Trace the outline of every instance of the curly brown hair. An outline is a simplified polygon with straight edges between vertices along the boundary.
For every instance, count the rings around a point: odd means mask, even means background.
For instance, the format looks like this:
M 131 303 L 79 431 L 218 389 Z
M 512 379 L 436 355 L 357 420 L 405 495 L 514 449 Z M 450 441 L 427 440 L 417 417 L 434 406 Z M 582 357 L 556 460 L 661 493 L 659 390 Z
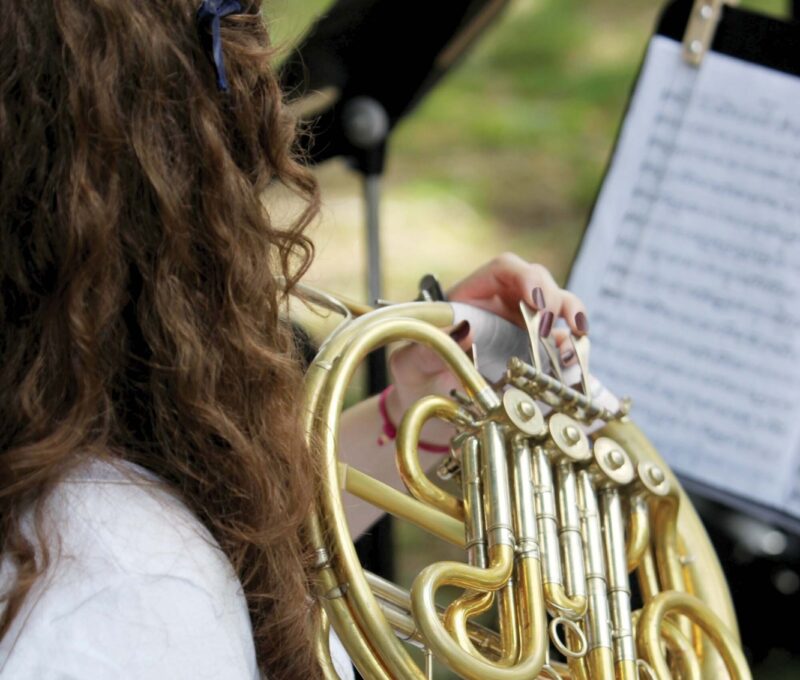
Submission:
M 300 433 L 298 395 L 302 378 L 290 333 L 278 316 L 284 298 L 276 277 L 284 275 L 292 286 L 308 266 L 313 250 L 303 231 L 318 209 L 317 183 L 292 155 L 296 127 L 282 106 L 282 95 L 271 65 L 273 54 L 258 3 L 242 1 L 243 12 L 221 20 L 229 93 L 218 92 L 214 68 L 202 48 L 195 22 L 197 0 L 130 2 L 126 0 L 0 0 L 0 297 L 0 546 L 16 565 L 18 577 L 6 596 L 0 636 L 5 633 L 35 579 L 49 566 L 21 531 L 21 516 L 36 506 L 84 453 L 132 461 L 151 470 L 175 490 L 212 533 L 234 566 L 247 595 L 260 667 L 272 678 L 319 677 L 311 641 L 315 613 L 308 594 L 309 561 L 301 527 L 316 488 L 316 470 Z M 260 198 L 268 184 L 277 180 L 306 198 L 306 209 L 291 226 L 274 226 Z

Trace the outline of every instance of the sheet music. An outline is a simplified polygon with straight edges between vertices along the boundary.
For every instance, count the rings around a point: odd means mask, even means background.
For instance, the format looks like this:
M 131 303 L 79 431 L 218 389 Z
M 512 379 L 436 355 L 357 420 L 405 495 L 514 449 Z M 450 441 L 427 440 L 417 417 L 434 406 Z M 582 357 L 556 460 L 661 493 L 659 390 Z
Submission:
M 616 393 L 634 397 L 633 416 L 677 472 L 800 517 L 800 106 L 800 78 L 712 52 L 697 70 L 681 60 L 681 43 L 657 35 L 652 39 L 620 139 L 569 284 L 588 304 L 593 342 L 592 371 Z

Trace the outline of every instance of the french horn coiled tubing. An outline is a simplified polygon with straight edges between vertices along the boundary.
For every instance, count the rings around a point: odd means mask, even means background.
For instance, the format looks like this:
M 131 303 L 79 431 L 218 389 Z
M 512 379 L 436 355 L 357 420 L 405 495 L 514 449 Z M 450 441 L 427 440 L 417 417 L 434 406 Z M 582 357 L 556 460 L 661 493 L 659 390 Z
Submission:
M 434 662 L 461 677 L 476 680 L 546 678 L 606 680 L 751 678 L 742 650 L 729 592 L 704 528 L 673 474 L 628 415 L 629 403 L 618 401 L 588 376 L 588 338 L 572 338 L 578 365 L 564 372 L 553 345 L 539 337 L 540 313 L 521 307 L 529 333 L 481 311 L 445 302 L 421 302 L 386 306 L 371 311 L 307 290 L 306 299 L 346 314 L 346 320 L 325 340 L 308 372 L 306 386 L 306 431 L 310 444 L 321 449 L 323 473 L 322 492 L 307 524 L 317 554 L 317 594 L 325 610 L 317 646 L 326 676 L 336 678 L 327 648 L 327 626 L 331 623 L 364 678 L 429 678 Z M 397 466 L 409 493 L 404 494 L 338 461 L 336 443 L 346 390 L 359 364 L 374 348 L 400 341 L 421 342 L 440 354 L 463 384 L 452 396 L 430 395 L 414 403 L 404 416 L 396 441 Z M 432 563 L 417 574 L 409 591 L 363 570 L 354 550 L 340 499 L 343 490 L 464 549 L 464 560 Z M 450 421 L 458 430 L 440 475 L 457 481 L 461 493 L 452 493 L 425 476 L 416 452 L 422 426 L 433 417 Z M 475 364 L 441 328 L 450 326 L 466 317 L 476 331 Z M 477 623 L 475 617 L 491 609 L 495 614 L 492 628 Z M 408 651 L 414 646 L 424 650 L 419 665 Z

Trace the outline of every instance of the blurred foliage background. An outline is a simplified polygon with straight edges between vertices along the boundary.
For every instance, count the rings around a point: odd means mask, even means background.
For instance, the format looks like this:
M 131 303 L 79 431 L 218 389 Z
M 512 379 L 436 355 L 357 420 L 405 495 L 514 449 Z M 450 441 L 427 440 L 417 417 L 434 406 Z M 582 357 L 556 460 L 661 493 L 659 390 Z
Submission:
M 390 141 L 382 213 L 382 236 L 387 298 L 401 300 L 413 297 L 418 276 L 429 271 L 437 273 L 447 286 L 492 255 L 507 249 L 547 265 L 562 282 L 578 245 L 660 5 L 656 2 L 615 0 L 514 0 L 464 60 L 396 129 Z M 318 251 L 310 279 L 338 291 L 365 299 L 364 249 L 361 189 L 357 176 L 335 160 L 319 167 L 324 203 L 321 219 L 312 232 Z M 277 46 L 286 51 L 331 0 L 266 0 L 265 11 Z M 743 0 L 742 6 L 786 16 L 786 0 Z
M 512 0 L 511 5 L 460 64 L 395 131 L 390 143 L 382 209 L 382 231 L 386 298 L 405 301 L 416 296 L 416 284 L 422 273 L 435 272 L 446 286 L 501 251 L 509 250 L 548 266 L 563 284 L 598 189 L 646 46 L 660 10 L 660 3 L 623 0 Z M 318 168 L 324 202 L 322 214 L 312 231 L 317 253 L 307 281 L 361 300 L 366 298 L 361 182 L 342 161 L 332 161 Z M 330 4 L 329 0 L 266 0 L 264 10 L 277 46 L 284 52 L 299 40 L 312 20 Z M 407 587 L 420 568 L 434 559 L 447 559 L 447 546 L 410 528 L 400 527 L 396 534 L 398 580 Z M 778 655 L 754 675 L 775 680 L 800 677 L 800 666 Z M 787 0 L 741 0 L 742 7 L 787 17 Z

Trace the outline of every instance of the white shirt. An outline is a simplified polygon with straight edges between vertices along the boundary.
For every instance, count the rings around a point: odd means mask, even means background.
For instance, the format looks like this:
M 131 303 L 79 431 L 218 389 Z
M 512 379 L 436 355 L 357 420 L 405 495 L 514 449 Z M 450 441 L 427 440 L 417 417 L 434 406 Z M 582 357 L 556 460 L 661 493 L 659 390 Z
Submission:
M 84 465 L 57 486 L 46 504 L 47 535 L 54 563 L 36 583 L 0 644 L 0 678 L 19 680 L 161 680 L 257 680 L 259 676 L 246 600 L 233 567 L 207 530 L 182 502 L 153 481 L 150 475 L 134 465 L 113 465 L 95 460 Z M 352 678 L 352 669 L 338 639 L 331 639 L 334 661 L 341 678 Z M 13 577 L 12 566 L 5 559 L 0 566 L 0 584 L 5 588 Z M 33 537 L 31 517 L 26 518 L 25 530 Z

